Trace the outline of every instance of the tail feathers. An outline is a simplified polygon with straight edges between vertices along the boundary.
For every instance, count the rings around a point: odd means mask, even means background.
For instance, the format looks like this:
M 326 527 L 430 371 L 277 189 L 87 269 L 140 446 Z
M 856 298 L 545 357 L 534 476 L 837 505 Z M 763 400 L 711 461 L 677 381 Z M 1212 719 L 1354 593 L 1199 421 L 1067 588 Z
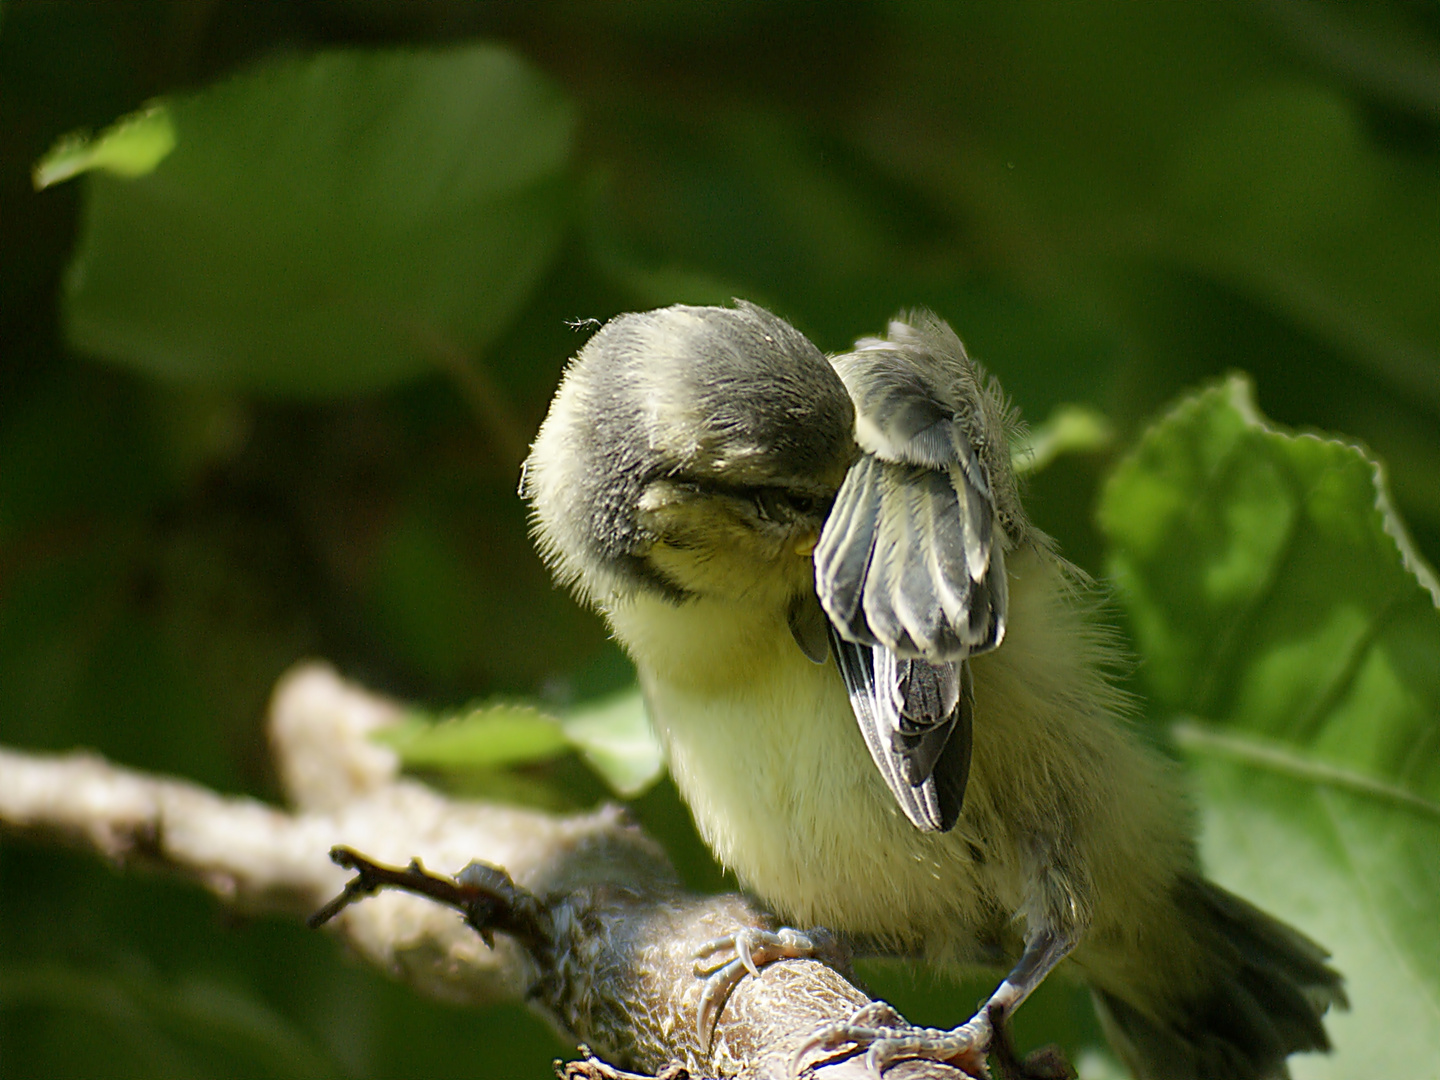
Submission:
M 1289 1077 L 1285 1062 L 1288 1054 L 1331 1047 L 1321 1019 L 1329 1007 L 1347 1005 L 1340 974 L 1327 964 L 1328 953 L 1304 935 L 1217 886 L 1194 876 L 1180 882 L 1178 900 L 1205 956 L 1209 979 L 1197 992 L 1179 1001 L 1153 1002 L 1127 1000 L 1101 988 L 1094 991 L 1096 1007 L 1113 1044 L 1140 1080 L 1282 1080 Z

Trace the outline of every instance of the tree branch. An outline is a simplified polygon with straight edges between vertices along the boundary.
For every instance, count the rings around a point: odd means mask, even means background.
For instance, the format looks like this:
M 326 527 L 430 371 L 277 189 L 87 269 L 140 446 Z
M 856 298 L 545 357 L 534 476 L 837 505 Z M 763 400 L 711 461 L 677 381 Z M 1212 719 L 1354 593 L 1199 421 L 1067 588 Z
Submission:
M 50 756 L 0 749 L 0 828 L 80 845 L 122 866 L 139 865 L 181 875 L 238 910 L 307 917 L 344 891 L 348 874 L 328 859 L 330 848 L 342 844 L 382 863 L 458 870 L 475 860 L 504 870 L 520 891 L 534 899 L 547 934 L 525 932 L 522 923 L 500 924 L 491 949 L 462 913 L 423 896 L 392 890 L 336 908 L 330 927 L 359 955 L 430 997 L 474 1006 L 527 999 L 561 1028 L 619 1067 L 655 1074 L 676 1063 L 694 1076 L 789 1077 L 795 1052 L 818 1025 L 844 1020 L 870 999 L 835 970 L 814 960 L 782 960 L 741 981 L 722 1008 L 710 1047 L 701 1045 L 696 1019 L 704 984 L 694 973 L 695 956 L 704 942 L 742 927 L 769 927 L 772 920 L 751 901 L 736 895 L 701 897 L 683 892 L 665 853 L 615 806 L 568 817 L 448 798 L 400 774 L 395 753 L 370 741 L 370 733 L 401 718 L 400 707 L 343 682 L 327 667 L 306 664 L 282 678 L 272 700 L 269 735 L 292 813 L 247 798 L 225 797 L 191 783 L 125 770 L 86 752 Z M 963 1077 L 958 1070 L 932 1062 L 903 1062 L 886 1077 Z M 831 1080 L 864 1074 L 863 1057 L 820 1062 L 815 1076 Z M 572 1067 L 583 1076 L 594 1062 Z

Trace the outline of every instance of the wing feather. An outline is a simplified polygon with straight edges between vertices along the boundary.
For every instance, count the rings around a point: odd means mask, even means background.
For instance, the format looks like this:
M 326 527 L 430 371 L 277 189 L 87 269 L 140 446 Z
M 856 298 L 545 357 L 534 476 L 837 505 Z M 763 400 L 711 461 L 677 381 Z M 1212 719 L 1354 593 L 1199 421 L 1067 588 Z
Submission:
M 924 556 L 926 540 L 921 533 L 921 504 L 928 495 L 924 475 L 906 475 L 916 470 L 882 466 L 880 519 L 877 525 L 875 550 L 864 587 L 863 608 L 866 622 L 877 643 L 906 656 L 921 656 L 934 649 L 943 613 L 935 595 Z
M 1025 528 L 1005 454 L 1005 404 L 946 324 L 924 313 L 890 324 L 887 339 L 861 339 L 852 353 L 831 359 L 856 405 L 856 438 L 863 453 L 845 479 L 815 550 L 816 593 L 831 624 L 831 644 L 867 748 L 903 811 L 919 829 L 950 829 L 960 813 L 969 772 L 974 705 L 968 657 L 997 647 L 1004 638 L 1008 599 L 1004 554 L 1006 544 L 1019 542 Z
M 867 633 L 862 607 L 863 593 L 876 541 L 876 531 L 880 516 L 881 493 L 877 475 L 882 463 L 872 456 L 864 456 L 853 466 L 843 482 L 814 553 L 818 589 L 826 614 L 854 640 L 864 640 Z
M 973 580 L 979 581 L 988 569 L 993 548 L 996 509 L 980 463 L 972 446 L 957 432 L 952 442 L 956 450 L 956 459 L 947 470 L 960 510 L 965 556 Z
M 894 656 L 885 649 L 851 642 L 832 632 L 832 645 L 859 728 L 874 763 L 909 820 L 922 831 L 948 831 L 958 821 L 968 777 L 972 713 L 967 664 L 929 665 L 922 661 L 900 661 L 912 669 L 903 680 L 897 678 Z M 952 706 L 944 714 L 932 714 L 924 710 L 948 700 Z M 902 712 L 906 700 L 914 714 Z
M 846 477 L 815 551 L 817 593 L 827 614 L 851 641 L 886 647 L 908 658 L 953 661 L 995 647 L 1003 637 L 1007 594 L 997 508 L 984 465 L 958 417 L 949 417 L 916 429 L 915 413 L 932 418 L 935 404 L 926 397 L 919 408 L 907 410 L 900 390 L 922 391 L 883 372 L 873 377 L 879 388 L 851 376 L 866 391 L 856 392 L 858 418 L 866 415 L 860 405 L 888 409 L 876 423 L 887 453 L 904 454 L 904 461 L 891 460 L 879 453 L 864 453 Z M 881 350 L 869 350 L 878 362 Z
M 1005 598 L 1003 550 L 995 541 L 995 511 L 982 492 L 968 482 L 961 468 L 943 472 L 896 464 L 865 455 L 848 474 L 815 552 L 817 593 L 827 614 L 851 641 L 883 645 L 902 656 L 935 660 L 959 659 L 994 647 L 1003 636 Z
M 887 650 L 879 649 L 873 655 L 877 692 L 888 694 L 888 713 L 896 722 L 891 748 L 901 757 L 901 773 L 912 786 L 925 782 L 931 775 L 950 735 L 959 696 L 960 681 L 958 664 L 931 665 L 924 661 L 898 658 Z
M 975 581 L 972 575 L 973 562 L 967 550 L 961 510 L 956 490 L 943 473 L 929 472 L 924 477 L 925 497 L 919 501 L 918 509 L 922 517 L 918 535 L 930 538 L 914 556 L 923 561 L 932 592 L 944 616 L 931 656 L 953 656 L 961 653 L 968 643 L 965 638 L 955 632 L 955 628 L 969 623 L 974 604 Z

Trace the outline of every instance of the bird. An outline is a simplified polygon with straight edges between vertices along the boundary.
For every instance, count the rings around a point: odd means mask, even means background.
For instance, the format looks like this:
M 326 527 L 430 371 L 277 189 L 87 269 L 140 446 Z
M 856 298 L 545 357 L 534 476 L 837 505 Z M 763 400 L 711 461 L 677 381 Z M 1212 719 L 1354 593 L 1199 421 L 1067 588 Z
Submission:
M 1286 1076 L 1290 1053 L 1329 1049 L 1324 1012 L 1345 1003 L 1343 980 L 1320 945 L 1202 876 L 1182 775 L 1132 727 L 1132 704 L 1115 682 L 1125 663 L 1098 590 L 1027 518 L 1010 456 L 1020 420 L 995 379 L 970 357 L 949 324 L 925 309 L 901 314 L 846 352 L 829 357 L 781 317 L 740 299 L 731 306 L 676 306 L 617 316 L 597 330 L 569 364 L 521 472 L 536 545 L 556 581 L 599 612 L 633 661 L 673 779 L 713 855 L 789 927 L 762 942 L 742 931 L 709 948 L 731 956 L 700 1018 L 712 1024 L 718 995 L 760 959 L 804 954 L 835 935 L 859 953 L 919 958 L 942 965 L 1011 968 L 976 1015 L 952 1030 L 912 1029 L 882 1003 L 816 1033 L 806 1050 L 863 1049 L 875 1074 L 910 1056 L 950 1061 L 981 1077 L 998 1028 L 1062 961 L 1087 984 L 1111 1046 L 1140 1080 L 1270 1080 Z

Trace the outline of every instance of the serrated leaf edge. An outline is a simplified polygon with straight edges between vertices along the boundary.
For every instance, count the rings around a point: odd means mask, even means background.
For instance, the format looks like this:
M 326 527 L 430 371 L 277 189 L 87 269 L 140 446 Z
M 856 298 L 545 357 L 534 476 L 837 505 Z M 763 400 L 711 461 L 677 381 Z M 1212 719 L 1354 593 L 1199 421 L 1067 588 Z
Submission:
M 1248 426 L 1265 434 L 1288 438 L 1307 439 L 1351 449 L 1370 467 L 1375 491 L 1374 507 L 1380 513 L 1383 530 L 1395 544 L 1403 566 L 1429 594 L 1436 608 L 1440 610 L 1440 579 L 1416 547 L 1402 519 L 1394 508 L 1385 465 L 1365 444 L 1353 438 L 1312 431 L 1287 429 L 1274 424 L 1259 410 L 1252 379 L 1244 372 L 1230 372 L 1219 382 L 1188 395 L 1169 410 L 1142 435 L 1141 442 L 1152 431 L 1173 421 L 1180 421 L 1200 407 L 1211 393 L 1222 394 Z

